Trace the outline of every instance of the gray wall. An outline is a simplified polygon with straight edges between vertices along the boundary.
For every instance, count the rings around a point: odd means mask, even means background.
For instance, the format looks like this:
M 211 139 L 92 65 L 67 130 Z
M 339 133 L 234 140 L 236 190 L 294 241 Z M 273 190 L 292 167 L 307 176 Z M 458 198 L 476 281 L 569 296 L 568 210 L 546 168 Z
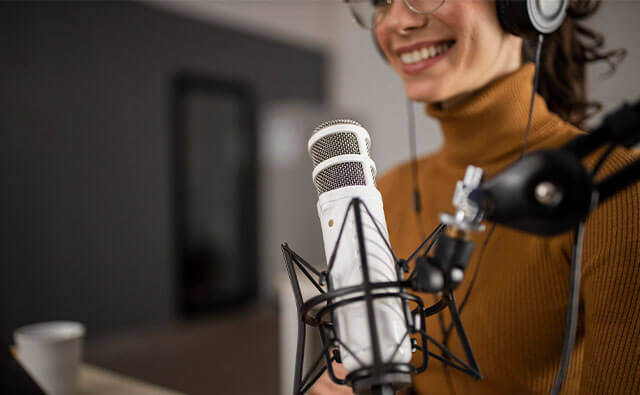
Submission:
M 73 319 L 85 322 L 91 333 L 116 328 L 166 322 L 174 315 L 174 267 L 169 168 L 169 92 L 171 76 L 178 70 L 193 70 L 220 78 L 248 81 L 254 85 L 260 106 L 280 100 L 298 99 L 321 103 L 325 97 L 325 61 L 322 53 L 195 21 L 131 2 L 41 3 L 1 3 L 0 8 L 0 233 L 1 286 L 6 330 L 29 322 L 53 319 Z

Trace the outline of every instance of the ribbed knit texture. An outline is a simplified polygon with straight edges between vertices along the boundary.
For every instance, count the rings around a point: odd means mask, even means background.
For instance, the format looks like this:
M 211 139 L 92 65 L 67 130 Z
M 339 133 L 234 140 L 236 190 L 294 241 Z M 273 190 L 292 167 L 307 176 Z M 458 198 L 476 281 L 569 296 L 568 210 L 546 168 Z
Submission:
M 550 238 L 539 237 L 497 226 L 483 257 L 475 285 L 461 317 L 485 379 L 477 381 L 451 368 L 447 368 L 456 394 L 535 393 L 549 393 L 558 369 L 565 328 L 572 235 L 568 234 Z M 596 209 L 587 220 L 583 248 L 581 300 L 577 341 L 562 393 L 585 394 L 640 393 L 640 186 L 634 185 Z M 526 64 L 517 71 L 493 83 L 466 101 L 445 110 L 433 105 L 427 105 L 427 114 L 439 120 L 444 138 L 443 149 L 419 161 L 419 186 L 422 198 L 422 217 L 427 233 L 437 226 L 439 212 L 453 212 L 451 201 L 456 181 L 462 179 L 467 165 L 471 164 L 482 167 L 489 178 L 516 160 L 521 150 L 527 120 L 534 68 L 532 64 Z M 393 170 L 380 179 L 378 185 L 382 193 L 392 246 L 400 257 L 407 257 L 424 237 L 413 209 L 411 167 L 408 163 Z M 538 95 L 535 102 L 533 122 L 528 144 L 528 151 L 559 146 L 581 132 L 549 112 L 543 99 Z M 414 390 L 420 394 L 451 394 L 441 362 L 431 358 L 428 370 L 414 378 Z M 616 149 L 601 170 L 602 175 L 611 173 L 639 157 L 636 150 Z M 464 280 L 455 293 L 458 303 L 462 301 L 478 263 L 478 255 L 487 232 L 473 236 L 476 247 Z M 438 316 L 427 319 L 427 331 L 439 341 L 443 337 Z M 454 331 L 447 345 L 459 356 L 465 355 Z M 420 295 L 428 306 L 434 302 L 433 294 Z M 592 167 L 598 156 L 597 152 L 585 162 Z M 443 312 L 445 327 L 449 326 L 450 314 Z

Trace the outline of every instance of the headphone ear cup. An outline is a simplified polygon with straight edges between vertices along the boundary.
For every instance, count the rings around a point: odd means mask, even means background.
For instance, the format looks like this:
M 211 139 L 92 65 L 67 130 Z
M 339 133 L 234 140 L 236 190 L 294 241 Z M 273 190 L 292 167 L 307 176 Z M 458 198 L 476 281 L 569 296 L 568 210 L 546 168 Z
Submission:
M 496 0 L 496 8 L 498 19 L 503 30 L 511 34 L 522 37 L 529 37 L 536 33 L 532 30 L 534 26 L 531 26 L 527 11 L 527 1 Z
M 548 34 L 558 29 L 562 24 L 566 16 L 566 11 L 570 0 L 496 0 L 496 8 L 497 14 L 501 27 L 509 33 L 525 38 L 530 38 L 540 34 Z

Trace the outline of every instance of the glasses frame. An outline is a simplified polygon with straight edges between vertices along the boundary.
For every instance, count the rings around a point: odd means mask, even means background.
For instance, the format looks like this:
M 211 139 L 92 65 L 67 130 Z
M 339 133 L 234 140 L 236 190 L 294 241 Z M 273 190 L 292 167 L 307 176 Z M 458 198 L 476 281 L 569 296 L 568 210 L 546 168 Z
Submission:
M 359 26 L 367 30 L 373 30 L 377 24 L 370 26 L 363 22 L 361 18 L 357 15 L 352 6 L 355 2 L 354 0 L 343 0 L 348 7 L 353 21 Z M 438 0 L 441 2 L 434 9 L 427 11 L 421 11 L 417 9 L 411 5 L 410 0 L 403 0 L 406 7 L 411 11 L 417 14 L 422 15 L 428 15 L 438 10 L 445 4 L 447 0 Z M 386 0 L 387 5 L 391 6 L 395 0 Z

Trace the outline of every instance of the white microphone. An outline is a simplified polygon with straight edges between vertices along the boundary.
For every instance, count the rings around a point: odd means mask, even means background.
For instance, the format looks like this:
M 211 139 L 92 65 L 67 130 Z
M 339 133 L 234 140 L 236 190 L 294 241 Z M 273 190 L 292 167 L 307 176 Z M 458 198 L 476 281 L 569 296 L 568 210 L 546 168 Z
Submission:
M 388 234 L 381 196 L 375 185 L 376 167 L 370 156 L 370 138 L 368 132 L 357 122 L 350 120 L 336 120 L 323 123 L 316 128 L 308 143 L 308 150 L 314 165 L 312 177 L 319 196 L 317 208 L 322 230 L 326 258 L 328 263 L 335 247 L 351 199 L 358 198 L 363 202 L 361 216 L 370 283 L 399 281 L 393 256 L 387 247 Z M 337 336 L 347 347 L 339 346 L 343 366 L 350 372 L 372 364 L 374 360 L 367 313 L 365 302 L 359 301 L 336 308 L 333 318 Z M 373 306 L 378 335 L 382 362 L 390 363 L 409 363 L 411 356 L 411 345 L 403 312 L 403 307 L 399 297 L 374 298 Z M 353 209 L 348 214 L 329 280 L 334 290 L 364 284 Z M 369 209 L 383 235 L 384 240 L 364 207 Z M 397 292 L 397 289 L 377 289 L 372 293 Z M 359 292 L 335 299 L 336 301 L 364 294 Z

